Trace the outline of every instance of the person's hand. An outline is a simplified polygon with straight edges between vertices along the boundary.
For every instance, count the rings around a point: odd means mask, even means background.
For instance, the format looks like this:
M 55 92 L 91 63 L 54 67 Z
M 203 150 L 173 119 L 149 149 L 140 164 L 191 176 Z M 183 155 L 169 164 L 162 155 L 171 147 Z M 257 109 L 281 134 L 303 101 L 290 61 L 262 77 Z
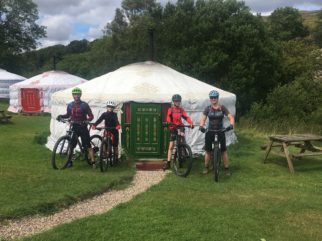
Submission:
M 61 115 L 58 115 L 56 118 L 57 121 L 61 121 L 62 118 Z
M 96 129 L 96 125 L 92 125 L 92 129 L 95 130 Z
M 116 128 L 117 130 L 121 129 L 121 125 L 117 125 Z
M 190 128 L 193 129 L 194 127 L 194 125 L 192 124 L 190 124 Z
M 234 127 L 231 123 L 226 129 L 227 129 L 227 131 L 235 129 L 234 128 Z
M 206 131 L 206 130 L 203 126 L 199 126 L 199 130 L 203 133 L 207 132 Z

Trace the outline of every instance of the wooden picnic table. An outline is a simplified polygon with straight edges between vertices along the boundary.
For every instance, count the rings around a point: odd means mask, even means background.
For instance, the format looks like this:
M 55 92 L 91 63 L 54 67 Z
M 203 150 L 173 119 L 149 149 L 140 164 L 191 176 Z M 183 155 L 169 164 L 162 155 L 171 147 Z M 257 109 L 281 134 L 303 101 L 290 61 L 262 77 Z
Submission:
M 0 121 L 3 122 L 9 122 L 9 121 L 12 117 L 13 116 L 7 115 L 6 114 L 4 111 L 0 110 Z
M 300 158 L 306 156 L 317 156 L 322 155 L 322 149 L 316 147 L 312 145 L 312 141 L 322 141 L 322 136 L 315 135 L 311 134 L 295 134 L 293 135 L 277 135 L 269 136 L 270 141 L 266 148 L 266 152 L 264 162 L 264 164 L 270 152 L 271 153 L 280 156 L 285 157 L 286 159 L 291 173 L 294 173 L 293 160 L 296 158 Z M 300 149 L 299 153 L 292 154 L 289 150 L 289 146 L 294 146 Z M 279 152 L 273 151 L 271 150 L 275 147 L 281 148 Z

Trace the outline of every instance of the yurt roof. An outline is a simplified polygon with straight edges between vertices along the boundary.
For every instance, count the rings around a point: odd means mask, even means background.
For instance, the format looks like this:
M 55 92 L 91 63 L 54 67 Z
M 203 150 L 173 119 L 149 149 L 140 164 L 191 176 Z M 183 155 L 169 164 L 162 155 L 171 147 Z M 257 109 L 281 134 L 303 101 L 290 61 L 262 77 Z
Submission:
M 18 87 L 23 88 L 30 87 L 34 88 L 41 87 L 47 86 L 45 87 L 56 86 L 66 86 L 66 88 L 74 86 L 85 82 L 88 81 L 80 77 L 67 73 L 63 71 L 51 70 L 53 71 L 48 71 L 30 78 L 18 83 L 15 84 L 11 87 L 15 88 Z
M 156 62 L 147 61 L 124 66 L 114 71 L 98 77 L 78 86 L 82 89 L 83 93 L 82 98 L 85 100 L 92 100 L 90 99 L 103 100 L 110 99 L 119 102 L 132 101 L 161 103 L 170 101 L 172 94 L 178 93 L 178 94 L 182 95 L 183 99 L 191 101 L 208 98 L 208 94 L 210 90 L 215 89 L 219 91 L 221 98 L 229 97 L 235 99 L 235 95 L 229 92 L 217 88 L 191 77 L 181 73 L 171 68 Z M 53 98 L 53 102 L 67 101 L 71 99 L 71 88 L 54 93 Z
M 25 80 L 26 78 L 22 76 L 15 74 L 9 72 L 3 69 L 0 69 L 0 81 L 3 80 Z

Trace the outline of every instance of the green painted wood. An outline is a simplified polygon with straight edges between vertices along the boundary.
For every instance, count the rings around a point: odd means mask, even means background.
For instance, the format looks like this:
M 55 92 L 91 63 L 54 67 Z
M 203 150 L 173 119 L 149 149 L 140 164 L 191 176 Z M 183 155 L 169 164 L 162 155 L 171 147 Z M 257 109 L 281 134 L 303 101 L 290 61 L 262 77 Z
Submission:
M 131 132 L 131 139 L 130 137 L 131 145 L 131 153 L 136 157 L 160 157 L 162 153 L 161 148 L 162 137 L 161 132 L 162 123 L 161 116 L 161 104 L 139 103 L 132 103 L 131 108 L 132 119 Z

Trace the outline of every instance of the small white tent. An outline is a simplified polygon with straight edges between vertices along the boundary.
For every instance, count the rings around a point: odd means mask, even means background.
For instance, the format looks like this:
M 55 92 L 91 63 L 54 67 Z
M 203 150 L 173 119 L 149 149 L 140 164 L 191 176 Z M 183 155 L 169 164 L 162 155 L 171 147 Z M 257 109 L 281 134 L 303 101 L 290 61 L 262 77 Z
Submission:
M 183 100 L 181 104 L 196 125 L 199 123 L 200 117 L 206 106 L 210 104 L 208 95 L 211 90 L 216 89 L 220 94 L 220 103 L 226 106 L 233 115 L 235 115 L 235 108 L 236 96 L 233 94 L 220 89 L 178 72 L 168 67 L 158 63 L 149 61 L 145 62 L 131 64 L 120 68 L 114 71 L 93 79 L 88 82 L 78 86 L 83 90 L 82 100 L 88 102 L 94 114 L 94 121 L 98 118 L 100 114 L 106 110 L 105 105 L 107 100 L 114 100 L 118 105 L 117 110 L 121 121 L 122 107 L 126 103 L 170 103 L 173 94 L 180 94 Z M 64 134 L 67 127 L 63 124 L 56 121 L 55 118 L 60 114 L 66 113 L 66 105 L 72 100 L 71 89 L 57 92 L 52 96 L 52 117 L 50 125 L 51 136 L 48 139 L 47 147 L 52 149 L 55 142 L 58 138 Z M 196 127 L 192 130 L 188 130 L 186 137 L 187 143 L 190 144 L 194 153 L 200 153 L 204 144 L 204 135 Z M 236 138 L 232 131 L 226 135 L 228 144 L 233 142 Z M 152 131 L 154 127 L 150 130 L 145 129 L 144 132 Z M 123 135 L 126 127 L 122 126 Z M 139 140 L 135 138 L 134 142 Z M 139 125 L 135 121 L 135 125 Z M 145 109 L 143 108 L 137 110 Z
M 9 99 L 9 86 L 10 86 L 18 82 L 25 80 L 26 78 L 12 73 L 5 71 L 7 70 L 0 69 L 0 98 L 5 98 Z
M 47 112 L 51 112 L 51 95 L 56 92 L 60 90 L 66 89 L 88 81 L 75 75 L 72 75 L 62 71 L 48 71 L 23 81 L 10 86 L 10 105 L 7 111 L 16 112 Z

